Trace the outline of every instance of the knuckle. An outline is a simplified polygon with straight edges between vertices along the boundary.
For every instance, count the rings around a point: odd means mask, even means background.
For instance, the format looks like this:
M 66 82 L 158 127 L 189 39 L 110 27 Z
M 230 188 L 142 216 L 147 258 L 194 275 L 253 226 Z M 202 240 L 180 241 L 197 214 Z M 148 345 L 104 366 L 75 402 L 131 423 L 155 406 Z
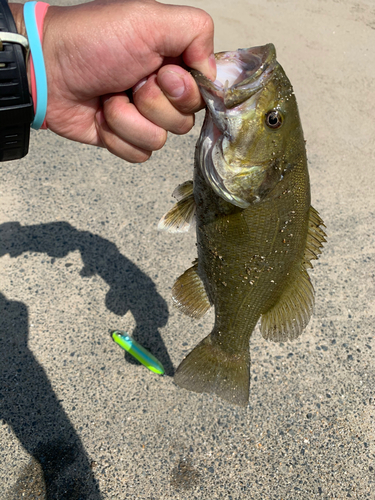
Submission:
M 148 160 L 153 152 L 140 149 L 135 146 L 121 142 L 119 142 L 118 138 L 111 134 L 109 134 L 104 137 L 102 137 L 102 141 L 105 148 L 111 153 L 131 163 L 142 163 Z
M 167 133 L 166 131 L 161 129 L 160 131 L 156 132 L 154 137 L 152 140 L 152 145 L 153 145 L 152 149 L 155 150 L 159 150 L 165 145 L 167 138 Z
M 206 12 L 204 12 L 204 27 L 206 31 L 213 34 L 214 32 L 214 25 L 213 18 Z
M 201 9 L 197 9 L 199 13 L 199 17 L 198 21 L 202 32 L 210 34 L 214 34 L 214 23 L 212 17 L 205 11 Z
M 177 135 L 181 135 L 185 134 L 191 130 L 194 125 L 194 117 L 192 116 L 188 116 L 190 117 L 185 117 L 183 118 L 172 127 L 174 128 L 170 131 Z
M 116 129 L 121 122 L 123 118 L 123 110 L 121 106 L 116 105 L 116 103 L 114 99 L 110 99 L 105 105 L 104 112 L 105 110 L 105 117 L 108 124 L 111 129 Z
M 150 152 L 133 150 L 123 159 L 131 163 L 142 163 L 146 162 L 151 156 L 152 154 L 151 150 Z
M 114 154 L 117 155 L 117 153 L 115 151 L 117 150 L 116 146 L 116 142 L 112 134 L 110 133 L 101 133 L 101 139 L 104 147 L 109 151 Z
M 161 89 L 155 84 L 156 76 L 152 75 L 154 76 L 150 77 L 146 84 L 133 94 L 134 103 L 138 110 L 142 111 L 142 114 L 147 113 L 154 109 L 156 105 L 159 101 L 162 96 Z

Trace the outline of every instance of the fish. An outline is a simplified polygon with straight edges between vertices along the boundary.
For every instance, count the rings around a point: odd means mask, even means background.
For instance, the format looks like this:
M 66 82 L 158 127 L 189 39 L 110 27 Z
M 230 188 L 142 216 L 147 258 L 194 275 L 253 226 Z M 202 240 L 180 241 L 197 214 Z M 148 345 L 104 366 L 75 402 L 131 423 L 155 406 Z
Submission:
M 175 372 L 174 381 L 180 387 L 199 393 L 213 393 L 234 405 L 245 406 L 249 403 L 250 375 L 250 337 L 260 319 L 260 333 L 266 339 L 278 342 L 293 340 L 301 335 L 312 315 L 314 303 L 314 289 L 307 271 L 318 257 L 326 240 L 325 226 L 321 217 L 311 205 L 310 185 L 304 137 L 295 95 L 292 86 L 281 65 L 277 62 L 275 46 L 271 44 L 215 54 L 218 78 L 213 82 L 197 71 L 192 72 L 206 105 L 206 115 L 195 150 L 194 178 L 177 187 L 174 193 L 178 203 L 160 220 L 159 228 L 173 233 L 186 232 L 195 220 L 198 256 L 191 267 L 178 278 L 172 289 L 173 302 L 180 311 L 194 318 L 200 318 L 214 305 L 215 319 L 213 329 L 183 360 Z

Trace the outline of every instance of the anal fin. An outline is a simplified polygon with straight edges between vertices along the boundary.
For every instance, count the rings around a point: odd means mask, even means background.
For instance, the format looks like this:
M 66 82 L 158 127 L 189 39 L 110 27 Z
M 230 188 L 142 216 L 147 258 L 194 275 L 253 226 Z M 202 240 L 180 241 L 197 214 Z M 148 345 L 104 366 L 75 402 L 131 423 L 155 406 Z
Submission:
M 203 283 L 197 271 L 198 267 L 198 263 L 196 263 L 180 276 L 175 283 L 172 289 L 172 297 L 175 305 L 180 311 L 189 316 L 197 319 L 202 317 L 207 312 L 211 306 L 211 304 Z

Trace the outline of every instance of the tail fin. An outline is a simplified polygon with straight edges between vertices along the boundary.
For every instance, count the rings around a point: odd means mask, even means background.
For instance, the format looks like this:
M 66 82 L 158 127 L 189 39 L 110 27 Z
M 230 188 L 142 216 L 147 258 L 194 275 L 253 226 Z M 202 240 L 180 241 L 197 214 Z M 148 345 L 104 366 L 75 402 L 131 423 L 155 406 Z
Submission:
M 210 334 L 195 347 L 181 363 L 177 369 L 174 378 L 176 384 L 188 390 L 200 393 L 204 392 L 211 393 L 215 393 L 220 397 L 231 403 L 243 406 L 248 405 L 249 395 L 250 365 L 250 359 L 249 350 L 239 354 L 230 354 L 221 349 L 220 346 L 212 342 L 212 335 Z

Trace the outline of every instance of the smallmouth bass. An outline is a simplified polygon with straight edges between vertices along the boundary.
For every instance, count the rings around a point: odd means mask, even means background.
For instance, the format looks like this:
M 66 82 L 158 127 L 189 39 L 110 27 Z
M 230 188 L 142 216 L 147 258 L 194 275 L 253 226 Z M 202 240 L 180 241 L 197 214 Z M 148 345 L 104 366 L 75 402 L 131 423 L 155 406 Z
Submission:
M 214 83 L 198 72 L 192 72 L 207 106 L 205 119 L 195 151 L 194 180 L 181 185 L 173 192 L 178 202 L 160 221 L 159 228 L 174 232 L 186 231 L 196 216 L 198 259 L 175 283 L 172 292 L 175 305 L 184 313 L 196 318 L 203 316 L 211 306 L 215 306 L 215 323 L 212 332 L 197 345 L 180 364 L 175 375 L 176 384 L 191 391 L 214 393 L 232 403 L 246 407 L 249 397 L 250 369 L 249 339 L 259 319 L 261 332 L 264 338 L 279 342 L 297 338 L 307 325 L 313 310 L 314 292 L 307 270 L 320 253 L 325 237 L 323 220 L 310 204 L 310 189 L 304 138 L 296 101 L 291 84 L 277 60 L 274 45 L 268 45 L 215 54 L 219 75 Z

